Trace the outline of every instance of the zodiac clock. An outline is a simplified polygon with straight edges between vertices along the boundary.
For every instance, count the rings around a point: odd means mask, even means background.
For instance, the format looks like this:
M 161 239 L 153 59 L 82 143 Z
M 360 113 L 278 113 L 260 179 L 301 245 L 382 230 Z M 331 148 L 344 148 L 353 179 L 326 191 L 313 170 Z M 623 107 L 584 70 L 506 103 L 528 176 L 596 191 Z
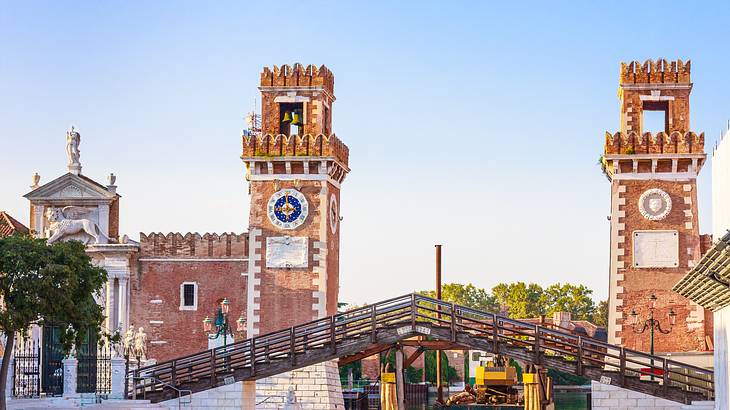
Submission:
M 300 192 L 294 189 L 282 189 L 272 195 L 268 203 L 267 208 L 268 217 L 273 225 L 283 229 L 295 229 L 304 223 L 308 215 L 308 203 L 304 195 Z

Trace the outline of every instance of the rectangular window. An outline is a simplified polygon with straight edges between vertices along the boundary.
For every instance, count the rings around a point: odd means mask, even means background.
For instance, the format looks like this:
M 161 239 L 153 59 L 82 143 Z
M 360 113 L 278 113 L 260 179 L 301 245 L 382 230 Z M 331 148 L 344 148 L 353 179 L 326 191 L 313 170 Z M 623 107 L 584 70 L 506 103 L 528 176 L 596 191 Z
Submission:
M 180 285 L 180 310 L 197 310 L 197 283 L 193 282 L 186 282 Z
M 656 133 L 662 131 L 668 132 L 669 128 L 669 120 L 668 105 L 667 101 L 644 101 L 642 108 L 642 132 L 649 132 Z

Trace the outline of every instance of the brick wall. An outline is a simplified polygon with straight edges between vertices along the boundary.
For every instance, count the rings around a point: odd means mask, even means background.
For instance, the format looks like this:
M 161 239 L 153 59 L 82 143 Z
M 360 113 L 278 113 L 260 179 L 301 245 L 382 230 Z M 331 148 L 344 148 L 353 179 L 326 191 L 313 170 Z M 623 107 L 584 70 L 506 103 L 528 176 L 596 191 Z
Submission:
M 181 235 L 174 233 L 166 235 L 158 234 L 141 234 L 140 251 L 137 273 L 132 281 L 130 323 L 136 327 L 144 327 L 149 339 L 149 357 L 160 361 L 208 349 L 208 338 L 202 327 L 202 321 L 207 316 L 213 316 L 220 300 L 227 298 L 231 301 L 229 317 L 230 324 L 235 331 L 237 319 L 246 312 L 247 294 L 247 234 L 200 235 L 194 234 Z M 181 310 L 180 286 L 184 281 L 197 283 L 197 308 L 193 310 Z
M 704 309 L 670 290 L 700 258 L 700 240 L 697 215 L 696 181 L 623 180 L 614 182 L 625 188 L 614 190 L 624 204 L 618 206 L 623 215 L 618 222 L 623 223 L 625 228 L 621 233 L 624 239 L 619 245 L 618 261 L 624 267 L 617 270 L 624 277 L 617 282 L 619 289 L 616 296 L 619 301 L 617 320 L 615 324 L 622 325 L 619 331 L 615 325 L 608 331 L 614 331 L 623 346 L 644 351 L 649 351 L 649 339 L 647 334 L 636 334 L 631 327 L 624 324 L 632 309 L 636 310 L 640 318 L 646 319 L 648 312 L 648 301 L 651 294 L 655 294 L 658 298 L 655 316 L 668 326 L 668 313 L 671 308 L 677 314 L 675 330 L 669 335 L 655 334 L 655 351 L 660 352 L 706 350 L 705 335 L 712 333 L 706 329 Z M 635 230 L 677 230 L 679 234 L 679 266 L 675 268 L 633 268 L 633 236 Z M 670 195 L 672 206 L 671 212 L 665 219 L 656 221 L 646 220 L 638 210 L 639 196 L 650 188 L 658 188 Z

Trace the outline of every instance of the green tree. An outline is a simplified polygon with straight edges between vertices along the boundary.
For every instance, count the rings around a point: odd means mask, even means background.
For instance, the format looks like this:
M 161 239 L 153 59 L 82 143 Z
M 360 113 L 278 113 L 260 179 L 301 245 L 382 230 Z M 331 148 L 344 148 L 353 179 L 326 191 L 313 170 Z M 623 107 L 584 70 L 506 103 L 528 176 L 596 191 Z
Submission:
M 107 278 L 107 274 L 103 269 L 93 266 L 83 244 L 77 241 L 57 242 L 50 246 L 44 240 L 22 235 L 14 235 L 0 239 L 0 297 L 2 304 L 0 311 L 0 330 L 7 340 L 0 370 L 0 409 L 6 409 L 5 392 L 8 369 L 14 346 L 16 332 L 26 331 L 32 324 L 42 325 L 46 323 L 61 325 L 61 343 L 67 352 L 74 343 L 80 344 L 89 331 L 99 334 L 104 318 L 101 307 L 96 304 L 93 295 L 100 291 Z
M 492 288 L 492 293 L 499 305 L 507 307 L 509 311 L 509 316 L 513 318 L 525 318 L 536 317 L 546 313 L 547 307 L 543 289 L 538 284 L 526 284 L 522 281 L 509 284 L 499 284 Z
M 424 351 L 424 365 L 426 377 L 426 381 L 431 383 L 436 384 L 436 351 L 432 350 Z M 459 377 L 455 368 L 449 365 L 448 358 L 446 352 L 441 351 L 442 377 L 442 381 L 447 383 L 457 381 Z
M 572 320 L 591 320 L 596 307 L 594 302 L 591 298 L 592 291 L 583 285 L 577 285 L 556 283 L 546 288 L 543 293 L 544 297 L 544 305 L 546 309 L 546 314 L 551 314 L 555 312 L 570 312 Z
M 604 300 L 600 301 L 590 321 L 598 326 L 607 327 L 608 321 L 608 312 L 609 314 L 608 301 Z
M 494 296 L 490 295 L 485 289 L 476 287 L 470 283 L 466 285 L 455 283 L 442 284 L 442 300 L 447 302 L 454 303 L 472 308 L 490 312 L 497 312 L 499 307 Z M 436 292 L 432 290 L 419 292 L 423 295 L 434 298 L 436 297 Z

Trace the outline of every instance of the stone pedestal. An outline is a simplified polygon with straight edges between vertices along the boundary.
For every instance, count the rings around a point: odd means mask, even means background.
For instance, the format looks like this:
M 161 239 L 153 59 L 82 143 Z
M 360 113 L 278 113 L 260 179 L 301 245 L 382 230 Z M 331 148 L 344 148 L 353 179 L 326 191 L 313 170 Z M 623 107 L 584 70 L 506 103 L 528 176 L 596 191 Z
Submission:
M 64 384 L 63 389 L 63 398 L 74 398 L 79 397 L 77 393 L 77 380 L 78 360 L 73 357 L 63 359 L 62 363 L 63 363 L 64 376 L 63 379 Z
M 121 357 L 113 357 L 111 360 L 111 388 L 110 399 L 124 399 L 125 368 L 125 359 Z
M 337 365 L 335 361 L 329 361 L 259 380 L 256 384 L 256 402 L 260 403 L 255 409 L 280 409 L 286 406 L 290 388 L 296 396 L 297 402 L 303 409 L 326 410 L 345 410 L 344 403 Z

